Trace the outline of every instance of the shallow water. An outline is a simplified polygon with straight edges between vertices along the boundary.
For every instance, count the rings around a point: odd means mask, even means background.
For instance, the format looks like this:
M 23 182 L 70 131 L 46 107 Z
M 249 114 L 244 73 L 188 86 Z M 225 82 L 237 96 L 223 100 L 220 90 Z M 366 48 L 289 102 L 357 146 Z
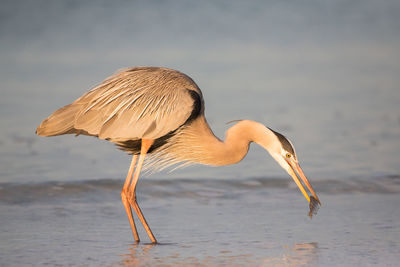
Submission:
M 172 181 L 146 179 L 139 184 L 138 199 L 159 241 L 160 245 L 152 245 L 141 227 L 142 244 L 134 244 L 129 224 L 119 197 L 122 182 L 114 180 L 96 180 L 66 183 L 58 182 L 19 185 L 15 184 L 1 184 L 0 211 L 2 218 L 2 230 L 0 239 L 9 241 L 0 243 L 0 256 L 7 265 L 20 266 L 34 262 L 38 264 L 79 265 L 130 265 L 136 263 L 143 265 L 244 265 L 312 265 L 331 266 L 360 264 L 364 266 L 375 264 L 396 266 L 400 252 L 399 211 L 400 176 L 379 178 L 362 184 L 356 181 L 319 180 L 313 181 L 323 199 L 323 205 L 318 215 L 311 220 L 307 216 L 307 203 L 289 180 L 260 178 L 231 181 L 180 179 Z
M 289 3 L 281 1 L 224 2 L 150 1 L 136 2 L 62 1 L 3 1 L 0 12 L 0 266 L 48 265 L 256 265 L 260 266 L 301 265 L 329 266 L 380 265 L 396 266 L 400 258 L 399 232 L 400 168 L 398 153 L 400 149 L 400 25 L 398 1 L 343 1 Z M 262 148 L 252 145 L 248 155 L 240 164 L 218 168 L 194 166 L 172 172 L 143 175 L 138 190 L 140 204 L 161 245 L 151 246 L 141 228 L 142 243 L 135 245 L 120 199 L 121 186 L 129 165 L 130 158 L 110 144 L 90 137 L 65 136 L 50 138 L 35 137 L 34 130 L 41 121 L 56 109 L 72 101 L 119 68 L 144 65 L 165 66 L 183 71 L 194 79 L 203 91 L 208 121 L 218 137 L 223 137 L 228 121 L 245 118 L 259 121 L 290 138 L 294 144 L 301 164 L 322 202 L 322 207 L 312 221 L 307 217 L 308 205 L 292 180 Z

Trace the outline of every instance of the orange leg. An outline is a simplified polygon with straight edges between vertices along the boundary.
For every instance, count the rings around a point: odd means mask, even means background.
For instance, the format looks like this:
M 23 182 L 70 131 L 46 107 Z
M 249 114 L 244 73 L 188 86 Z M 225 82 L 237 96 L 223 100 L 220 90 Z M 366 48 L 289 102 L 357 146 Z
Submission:
M 130 167 L 121 193 L 121 198 L 127 214 L 129 219 L 133 235 L 136 242 L 140 242 L 139 236 L 137 231 L 132 213 L 131 207 L 128 198 L 128 190 L 130 185 L 133 172 L 136 163 L 137 157 L 137 155 L 134 155 L 132 159 Z
M 137 165 L 133 174 L 133 178 L 128 180 L 128 177 L 124 185 L 123 191 L 122 191 L 121 195 L 124 195 L 123 200 L 126 209 L 127 209 L 124 200 L 129 202 L 132 207 L 142 223 L 152 243 L 158 243 L 154 236 L 136 200 L 136 187 L 145 157 L 149 149 L 154 142 L 153 140 L 142 139 L 141 151 Z M 135 236 L 136 229 L 134 225 L 133 216 L 131 221 L 131 210 L 129 206 L 130 215 L 127 210 L 127 212 L 131 223 L 131 227 L 136 241 L 139 242 L 139 238 Z M 132 162 L 131 167 L 128 175 L 132 176 L 133 166 L 135 165 L 133 162 L 135 160 L 136 164 L 136 158 Z

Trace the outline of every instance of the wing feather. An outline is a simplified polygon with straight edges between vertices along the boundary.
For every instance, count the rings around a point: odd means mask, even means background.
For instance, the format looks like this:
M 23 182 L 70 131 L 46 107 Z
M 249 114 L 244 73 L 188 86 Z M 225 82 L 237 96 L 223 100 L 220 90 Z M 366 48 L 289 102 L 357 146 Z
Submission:
M 117 142 L 126 140 L 143 139 L 155 139 L 163 136 L 183 125 L 191 115 L 195 103 L 190 91 L 194 91 L 202 98 L 200 89 L 189 77 L 177 71 L 169 69 L 149 67 L 145 68 L 131 68 L 115 74 L 107 79 L 101 84 L 73 102 L 82 106 L 81 110 L 75 115 L 74 129 L 85 131 L 89 134 L 98 136 L 99 138 Z

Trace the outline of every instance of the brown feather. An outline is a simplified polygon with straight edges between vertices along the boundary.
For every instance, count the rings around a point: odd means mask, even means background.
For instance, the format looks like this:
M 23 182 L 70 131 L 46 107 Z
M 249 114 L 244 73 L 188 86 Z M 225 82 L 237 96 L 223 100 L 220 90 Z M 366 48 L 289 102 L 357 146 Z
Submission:
M 80 105 L 69 104 L 69 105 L 63 107 L 59 109 L 52 114 L 47 118 L 43 120 L 36 130 L 36 134 L 43 136 L 53 136 L 65 134 L 69 134 L 78 133 L 74 127 L 74 120 L 77 113 L 80 109 Z

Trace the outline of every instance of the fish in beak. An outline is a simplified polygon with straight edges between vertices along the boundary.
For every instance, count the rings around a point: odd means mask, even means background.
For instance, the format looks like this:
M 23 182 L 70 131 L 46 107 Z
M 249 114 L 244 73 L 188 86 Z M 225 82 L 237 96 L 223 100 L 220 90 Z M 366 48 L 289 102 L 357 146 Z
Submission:
M 288 164 L 289 164 L 290 168 L 287 170 L 309 203 L 310 208 L 309 217 L 312 218 L 312 216 L 316 214 L 321 203 L 319 199 L 307 178 L 301 168 L 298 162 L 293 157 L 289 159 L 285 159 Z M 309 191 L 312 195 L 313 196 L 309 196 L 302 183 L 302 182 L 306 185 Z M 296 174 L 297 172 L 298 176 Z

